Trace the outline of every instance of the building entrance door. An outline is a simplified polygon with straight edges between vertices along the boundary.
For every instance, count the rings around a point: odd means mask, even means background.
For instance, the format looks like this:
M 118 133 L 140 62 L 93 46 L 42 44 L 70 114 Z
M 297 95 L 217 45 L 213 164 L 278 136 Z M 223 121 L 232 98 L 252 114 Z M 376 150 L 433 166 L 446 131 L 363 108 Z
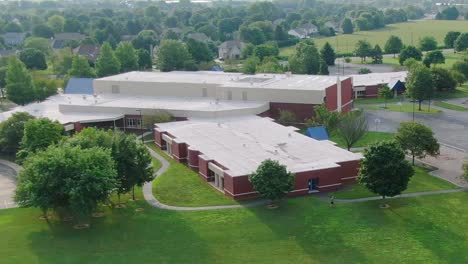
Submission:
M 314 178 L 316 179 L 310 179 L 308 180 L 308 184 L 309 192 L 313 192 L 318 190 L 318 178 Z

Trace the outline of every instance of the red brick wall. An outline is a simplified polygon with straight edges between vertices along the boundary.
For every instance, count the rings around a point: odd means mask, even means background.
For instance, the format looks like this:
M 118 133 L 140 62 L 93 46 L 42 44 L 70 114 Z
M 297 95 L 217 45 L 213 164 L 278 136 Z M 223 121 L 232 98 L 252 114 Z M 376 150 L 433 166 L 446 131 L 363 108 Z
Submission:
M 298 120 L 298 121 L 302 121 L 306 119 L 308 119 L 314 116 L 314 107 L 317 105 L 311 104 L 304 104 L 282 103 L 277 103 L 271 102 L 270 104 L 270 108 L 269 115 L 271 118 L 278 119 L 280 114 L 280 110 L 285 110 L 293 112 L 296 116 Z
M 342 89 L 341 96 L 342 100 L 341 101 L 341 105 L 344 106 L 350 103 L 353 97 L 352 80 L 353 79 L 349 78 L 343 81 L 342 80 L 341 89 Z M 334 111 L 338 108 L 337 101 L 337 86 L 336 84 L 326 89 L 326 106 L 329 111 Z M 345 112 L 348 111 L 352 108 L 348 107 L 344 107 L 341 112 Z
M 198 162 L 199 170 L 199 174 L 203 179 L 207 180 L 209 176 L 209 171 L 208 166 L 209 160 L 206 160 L 201 157 L 199 157 L 199 164 Z
M 366 98 L 373 98 L 378 97 L 378 90 L 380 89 L 381 85 L 376 85 L 372 86 L 366 86 Z
M 153 130 L 153 132 L 155 143 L 158 147 L 162 148 L 163 147 L 162 144 L 162 133 L 156 130 Z
M 194 170 L 198 171 L 199 162 L 199 158 L 198 155 L 200 154 L 199 151 L 193 150 L 188 149 L 188 163 L 189 167 L 193 169 Z

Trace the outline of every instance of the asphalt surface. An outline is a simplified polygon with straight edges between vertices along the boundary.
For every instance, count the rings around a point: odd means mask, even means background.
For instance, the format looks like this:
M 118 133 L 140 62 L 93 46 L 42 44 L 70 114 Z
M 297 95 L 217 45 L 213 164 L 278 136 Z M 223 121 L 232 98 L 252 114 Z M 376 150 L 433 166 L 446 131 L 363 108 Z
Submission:
M 15 203 L 13 201 L 13 196 L 16 185 L 15 171 L 11 168 L 2 164 L 0 164 L 0 209 L 6 208 L 10 208 L 15 206 Z

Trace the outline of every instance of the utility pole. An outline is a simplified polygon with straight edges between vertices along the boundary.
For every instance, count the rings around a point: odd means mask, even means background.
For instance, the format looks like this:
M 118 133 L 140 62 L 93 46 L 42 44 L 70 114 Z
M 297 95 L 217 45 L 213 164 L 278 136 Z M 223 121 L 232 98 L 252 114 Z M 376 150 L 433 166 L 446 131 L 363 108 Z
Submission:
M 137 109 L 136 111 L 139 112 L 140 118 L 140 124 L 141 140 L 143 144 L 144 142 L 143 136 L 144 132 L 143 127 L 142 110 L 141 109 Z

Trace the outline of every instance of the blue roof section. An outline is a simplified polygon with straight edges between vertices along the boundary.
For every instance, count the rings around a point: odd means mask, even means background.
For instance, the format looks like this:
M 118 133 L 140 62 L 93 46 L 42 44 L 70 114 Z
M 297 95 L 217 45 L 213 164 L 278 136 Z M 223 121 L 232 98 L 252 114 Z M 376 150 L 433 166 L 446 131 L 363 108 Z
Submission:
M 316 126 L 318 127 L 311 127 L 306 130 L 306 135 L 317 140 L 329 140 L 329 137 L 325 127 L 321 126 Z
M 91 95 L 94 93 L 93 82 L 94 78 L 70 78 L 68 82 L 64 92 L 66 94 L 86 94 Z

